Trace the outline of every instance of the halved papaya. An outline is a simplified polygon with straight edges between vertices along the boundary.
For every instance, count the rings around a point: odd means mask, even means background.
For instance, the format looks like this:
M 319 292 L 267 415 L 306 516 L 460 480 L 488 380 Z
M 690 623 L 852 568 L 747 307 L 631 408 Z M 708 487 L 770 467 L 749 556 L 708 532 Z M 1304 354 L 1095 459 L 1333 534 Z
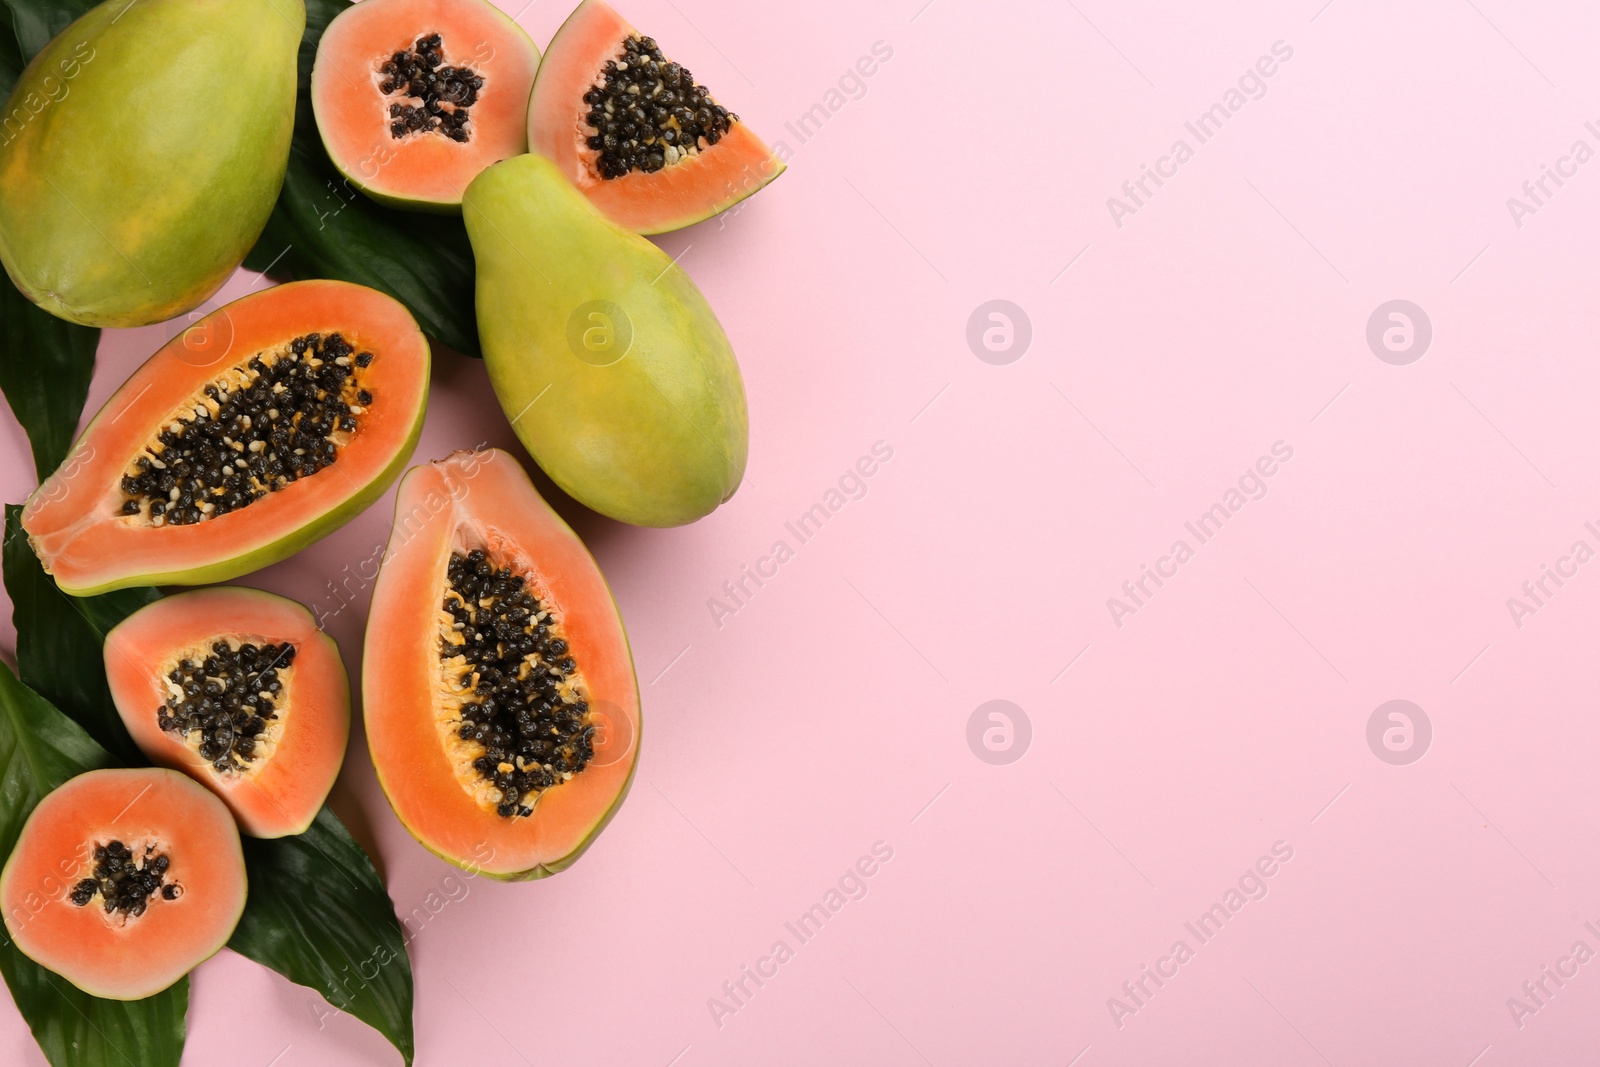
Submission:
M 319 629 L 310 611 L 291 599 L 245 587 L 215 587 L 164 597 L 135 612 L 107 634 L 103 650 L 110 691 L 120 715 L 135 743 L 152 762 L 186 773 L 218 795 L 250 836 L 271 838 L 304 832 L 321 808 L 339 772 L 349 738 L 350 684 L 335 641 Z
M 91 995 L 114 1000 L 138 1000 L 162 991 L 223 947 L 236 928 L 246 900 L 247 879 L 240 838 L 231 813 L 214 795 L 182 774 L 162 768 L 94 770 L 72 778 L 43 798 L 27 819 L 0 877 L 0 903 L 7 932 L 21 952 Z
M 290 283 L 236 300 L 200 320 L 149 358 L 103 406 L 60 468 L 45 480 L 26 505 L 21 522 L 44 566 L 68 594 L 86 595 L 134 585 L 207 583 L 226 580 L 277 561 L 340 526 L 383 492 L 400 473 L 414 448 L 425 412 L 430 362 L 429 346 L 408 311 L 394 299 L 361 285 L 323 280 Z
M 627 638 L 606 582 L 582 542 L 542 499 L 515 458 L 492 449 L 460 453 L 410 470 L 400 484 L 393 530 L 374 593 L 366 635 L 363 683 L 366 732 L 376 774 L 397 816 L 420 843 L 449 862 L 504 880 L 532 880 L 569 867 L 606 826 L 626 795 L 636 766 L 641 725 L 638 689 Z
M 687 69 L 667 58 L 653 39 L 642 35 L 602 0 L 583 0 L 551 40 L 535 81 L 529 108 L 530 149 L 551 159 L 604 213 L 623 226 L 648 235 L 678 229 L 721 212 L 766 186 L 786 167 L 747 125 L 712 98 Z
M 508 16 L 486 0 L 366 0 L 346 8 L 329 23 L 320 40 L 311 78 L 311 101 L 324 146 L 336 168 L 367 195 L 390 206 L 459 214 L 462 193 L 475 175 L 494 162 L 527 152 L 527 107 L 540 53 L 528 35 Z

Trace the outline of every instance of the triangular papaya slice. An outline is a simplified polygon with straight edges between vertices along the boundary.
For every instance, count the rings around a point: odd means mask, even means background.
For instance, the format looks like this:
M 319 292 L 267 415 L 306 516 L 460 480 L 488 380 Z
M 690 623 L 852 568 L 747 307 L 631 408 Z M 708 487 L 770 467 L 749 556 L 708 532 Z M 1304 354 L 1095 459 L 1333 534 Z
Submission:
M 602 0 L 584 0 L 553 37 L 536 77 L 529 112 L 529 148 L 549 158 L 610 218 L 635 232 L 650 234 L 680 229 L 725 210 L 767 185 L 785 169 L 784 163 L 738 116 L 716 101 L 692 73 L 665 55 L 654 39 L 640 33 Z

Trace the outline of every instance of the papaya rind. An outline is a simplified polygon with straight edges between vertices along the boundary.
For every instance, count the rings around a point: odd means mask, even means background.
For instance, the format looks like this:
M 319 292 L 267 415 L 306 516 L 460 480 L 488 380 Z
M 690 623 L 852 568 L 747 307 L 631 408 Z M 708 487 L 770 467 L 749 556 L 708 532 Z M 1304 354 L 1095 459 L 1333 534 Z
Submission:
M 382 205 L 393 209 L 445 216 L 459 216 L 462 211 L 460 201 L 436 200 L 424 198 L 409 199 L 384 193 L 364 184 L 354 175 L 335 162 L 335 168 L 351 185 L 371 199 Z M 325 151 L 329 147 L 324 140 Z
M 772 183 L 787 170 L 787 165 L 773 156 L 770 172 L 751 179 L 739 187 L 740 191 L 733 194 L 726 200 L 697 210 L 692 210 L 676 215 L 662 216 L 658 221 L 643 225 L 634 231 L 644 235 L 658 235 L 673 232 L 706 221 L 734 208 Z

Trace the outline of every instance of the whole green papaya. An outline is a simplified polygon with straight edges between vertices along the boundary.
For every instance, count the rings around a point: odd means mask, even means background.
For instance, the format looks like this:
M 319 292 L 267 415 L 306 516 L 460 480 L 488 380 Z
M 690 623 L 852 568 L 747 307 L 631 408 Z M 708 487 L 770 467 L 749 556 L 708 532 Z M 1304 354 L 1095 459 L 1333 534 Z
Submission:
M 531 456 L 562 490 L 595 511 L 640 526 L 674 526 L 700 519 L 732 495 L 742 480 L 748 449 L 748 418 L 742 378 L 726 334 L 695 283 L 656 245 L 606 218 L 547 158 L 523 154 L 482 171 L 464 193 L 464 219 L 477 264 L 476 307 L 485 364 L 499 401 Z
M 284 178 L 295 110 L 298 48 L 306 20 L 303 0 L 107 0 L 68 26 L 27 65 L 0 115 L 0 263 L 27 298 L 58 317 L 93 326 L 136 326 L 163 320 L 196 307 L 214 293 L 241 262 L 267 221 Z

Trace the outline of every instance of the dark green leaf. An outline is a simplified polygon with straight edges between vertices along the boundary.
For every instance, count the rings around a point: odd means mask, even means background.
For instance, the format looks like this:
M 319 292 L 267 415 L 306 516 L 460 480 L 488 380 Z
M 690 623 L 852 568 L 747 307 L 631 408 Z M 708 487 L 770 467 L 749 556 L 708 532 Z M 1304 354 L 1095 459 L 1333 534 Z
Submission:
M 298 124 L 283 192 L 261 238 L 244 263 L 248 268 L 288 278 L 332 278 L 366 285 L 391 295 L 406 305 L 427 335 L 466 355 L 479 356 L 474 306 L 473 259 L 461 220 L 439 216 L 401 213 L 380 206 L 352 187 L 330 164 L 313 128 L 307 138 Z
M 69 779 L 89 769 L 112 766 L 112 758 L 88 734 L 23 683 L 4 664 L 0 662 L 0 855 L 8 856 L 26 818 L 43 795 Z
M 67 456 L 88 389 L 100 330 L 62 321 L 34 306 L 12 286 L 0 282 L 0 388 L 29 438 L 40 481 Z M 94 5 L 90 0 L 3 0 L 16 30 L 15 35 L 0 28 L 0 94 L 8 96 L 25 62 L 76 17 Z
M 37 476 L 41 481 L 65 459 L 70 448 L 90 384 L 100 330 L 66 322 L 34 306 L 9 282 L 0 285 L 0 388 L 30 439 Z
M 329 21 L 348 5 L 344 0 L 307 0 L 307 30 L 300 49 L 300 88 L 293 144 L 284 188 L 263 234 L 245 262 L 248 268 L 284 277 L 340 279 L 367 285 L 394 296 L 408 307 L 427 335 L 466 355 L 479 355 L 475 315 L 473 258 L 464 226 L 459 218 L 399 211 L 384 207 L 358 191 L 331 165 L 319 136 L 309 98 L 310 70 L 321 34 Z
M 63 593 L 43 569 L 20 527 L 21 506 L 6 506 L 3 557 L 4 582 L 13 604 L 13 618 L 17 633 L 17 663 L 21 677 L 84 728 L 103 746 L 127 763 L 143 763 L 112 702 L 107 685 L 102 648 L 105 634 L 130 613 L 160 597 L 158 590 L 147 588 L 130 589 L 80 599 Z
M 321 994 L 334 1006 L 367 1022 L 387 1038 L 410 1065 L 415 1051 L 412 1020 L 413 982 L 403 929 L 369 857 L 326 805 L 305 834 L 270 840 L 244 839 L 250 891 L 244 915 L 228 946 Z
M 185 1017 L 189 999 L 189 979 L 187 975 L 169 988 L 144 1000 L 125 1002 L 91 997 L 54 973 L 32 962 L 7 941 L 0 949 L 0 970 L 22 1016 L 28 1023 L 47 1060 L 55 1067 L 179 1067 L 186 1034 Z
M 103 643 L 104 637 L 110 630 L 141 608 L 162 597 L 161 591 L 153 587 L 135 587 L 88 597 L 73 597 L 62 594 L 82 616 L 97 639 Z
M 10 939 L 0 932 L 0 972 L 50 1064 L 60 1067 L 179 1067 L 185 1036 L 184 1014 L 189 1000 L 187 977 L 156 996 L 132 1003 L 95 999 L 25 957 Z M 0 663 L 0 856 L 9 856 L 27 816 L 46 793 L 78 773 L 111 764 L 110 756 L 74 723 L 22 683 Z
M 25 60 L 14 34 L 5 32 L 4 28 L 0 26 L 0 95 L 8 97 L 25 64 Z
M 13 27 L 25 59 L 31 59 L 54 37 L 79 17 L 98 5 L 99 0 L 4 0 L 5 6 L 11 10 Z

